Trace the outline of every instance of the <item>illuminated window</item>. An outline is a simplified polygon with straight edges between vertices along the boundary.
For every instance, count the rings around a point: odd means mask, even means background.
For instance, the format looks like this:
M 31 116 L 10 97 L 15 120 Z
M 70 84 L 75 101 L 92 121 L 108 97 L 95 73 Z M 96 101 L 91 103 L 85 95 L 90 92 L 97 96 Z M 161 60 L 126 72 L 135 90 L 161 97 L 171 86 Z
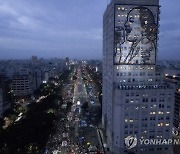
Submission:
M 130 100 L 131 103 L 135 102 L 133 101 L 135 100 Z
M 132 124 L 133 120 L 132 119 L 129 120 Z
M 158 127 L 164 126 L 163 125 L 163 123 L 158 123 Z
M 155 115 L 157 113 L 155 112 L 151 112 L 149 113 Z
M 163 112 L 159 111 L 158 114 L 163 114 Z

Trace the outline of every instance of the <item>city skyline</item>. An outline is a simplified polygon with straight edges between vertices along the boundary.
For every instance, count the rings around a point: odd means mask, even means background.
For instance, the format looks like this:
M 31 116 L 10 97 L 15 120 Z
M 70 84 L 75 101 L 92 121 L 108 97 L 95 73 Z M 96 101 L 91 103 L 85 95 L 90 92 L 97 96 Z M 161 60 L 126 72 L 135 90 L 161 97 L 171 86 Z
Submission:
M 53 153 L 66 154 L 86 154 L 90 153 L 103 154 L 180 154 L 180 60 L 179 45 L 180 31 L 178 17 L 179 0 L 173 0 L 168 3 L 162 0 L 104 0 L 100 1 L 90 0 L 67 1 L 59 0 L 30 0 L 26 1 L 0 0 L 0 121 L 0 153 L 21 154 L 49 154 Z
M 29 1 L 22 1 L 14 2 L 11 0 L 6 1 L 1 1 L 0 6 L 1 17 L 0 32 L 1 35 L 0 40 L 0 47 L 1 59 L 26 59 L 34 55 L 45 58 L 54 58 L 52 57 L 62 58 L 66 57 L 84 59 L 102 59 L 102 19 L 103 13 L 109 1 L 81 1 L 83 0 L 75 1 L 59 1 L 55 0 L 52 2 L 39 0 L 41 1 L 35 2 L 31 0 Z M 161 16 L 160 27 L 158 59 L 179 59 L 180 55 L 178 53 L 179 45 L 178 43 L 180 27 L 180 21 L 177 21 L 178 7 L 180 2 L 174 0 L 169 3 L 160 0 L 161 10 L 160 18 Z

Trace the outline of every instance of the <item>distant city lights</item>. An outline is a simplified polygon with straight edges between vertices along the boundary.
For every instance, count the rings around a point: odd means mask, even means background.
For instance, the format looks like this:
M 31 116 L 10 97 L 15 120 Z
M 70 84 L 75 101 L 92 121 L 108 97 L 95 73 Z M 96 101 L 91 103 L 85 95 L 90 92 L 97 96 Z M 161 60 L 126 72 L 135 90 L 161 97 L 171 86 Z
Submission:
M 80 101 L 77 101 L 77 105 L 80 105 L 81 104 Z

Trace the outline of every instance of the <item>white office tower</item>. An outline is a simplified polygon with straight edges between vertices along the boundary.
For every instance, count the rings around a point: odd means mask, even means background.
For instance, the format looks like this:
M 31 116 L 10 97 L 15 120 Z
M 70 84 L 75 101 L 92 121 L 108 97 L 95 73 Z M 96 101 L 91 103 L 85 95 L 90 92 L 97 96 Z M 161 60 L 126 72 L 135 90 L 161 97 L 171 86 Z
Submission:
M 156 69 L 157 42 L 158 38 L 159 16 L 160 11 L 159 0 L 112 0 L 105 11 L 103 19 L 103 110 L 102 117 L 103 127 L 105 128 L 107 144 L 112 154 L 118 154 L 134 153 L 138 154 L 145 153 L 157 154 L 164 153 L 171 154 L 172 146 L 166 144 L 158 145 L 159 142 L 151 144 L 146 140 L 145 144 L 140 144 L 139 140 L 143 141 L 143 139 L 158 139 L 157 141 L 164 139 L 171 139 L 172 137 L 174 98 L 174 90 L 165 83 L 163 81 L 160 70 Z M 133 135 L 135 140 L 124 140 Z M 136 143 L 136 138 L 137 140 L 137 146 Z

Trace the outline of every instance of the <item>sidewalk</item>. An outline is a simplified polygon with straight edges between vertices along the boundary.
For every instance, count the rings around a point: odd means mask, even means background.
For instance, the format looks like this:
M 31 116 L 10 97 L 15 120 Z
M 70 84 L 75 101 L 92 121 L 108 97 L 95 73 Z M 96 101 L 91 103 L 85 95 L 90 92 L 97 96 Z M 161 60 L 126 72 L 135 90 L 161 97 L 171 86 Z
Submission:
M 106 139 L 104 135 L 105 135 L 105 132 L 102 131 L 104 131 L 101 124 L 100 126 L 99 124 L 99 128 L 97 128 L 98 130 L 101 141 L 101 145 L 103 146 L 103 150 L 104 154 L 111 154 L 111 152 L 109 151 L 107 151 L 107 147 L 108 147 Z
M 106 151 L 106 147 L 103 146 L 106 145 L 105 137 L 104 137 L 102 128 L 97 128 L 98 138 L 99 138 L 100 144 L 103 154 L 110 154 L 110 153 Z

